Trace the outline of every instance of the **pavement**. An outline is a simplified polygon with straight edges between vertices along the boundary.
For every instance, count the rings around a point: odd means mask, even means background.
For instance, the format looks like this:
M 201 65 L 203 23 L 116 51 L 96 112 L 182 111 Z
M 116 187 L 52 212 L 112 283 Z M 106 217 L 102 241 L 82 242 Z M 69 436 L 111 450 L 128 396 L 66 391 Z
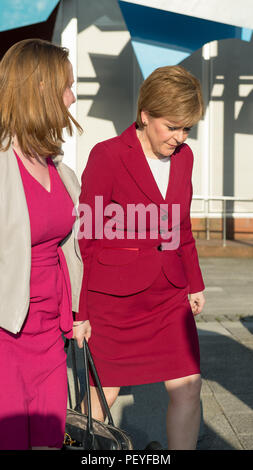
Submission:
M 197 450 L 253 450 L 253 375 L 252 371 L 253 349 L 253 258 L 201 257 L 200 262 L 206 286 L 205 294 L 206 302 L 203 312 L 195 318 L 200 341 L 202 381 L 201 403 L 202 415 Z M 122 387 L 120 394 L 112 409 L 112 414 L 116 425 L 125 430 L 131 435 L 135 450 L 141 450 L 152 440 L 159 441 L 165 450 L 167 446 L 165 421 L 168 399 L 163 383 L 156 383 L 140 386 Z M 78 373 L 83 387 L 83 379 L 80 352 L 78 350 Z M 68 359 L 70 387 L 73 392 L 70 358 Z

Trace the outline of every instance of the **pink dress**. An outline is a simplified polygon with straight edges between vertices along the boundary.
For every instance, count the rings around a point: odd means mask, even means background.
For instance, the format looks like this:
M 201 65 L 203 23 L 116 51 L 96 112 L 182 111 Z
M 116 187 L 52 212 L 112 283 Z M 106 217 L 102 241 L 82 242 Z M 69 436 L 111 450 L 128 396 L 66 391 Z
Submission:
M 30 290 L 30 305 L 27 317 L 20 333 L 16 335 L 0 328 L 0 449 L 24 450 L 37 446 L 61 447 L 63 442 L 67 401 L 67 379 L 66 356 L 62 334 L 71 335 L 72 321 L 70 284 L 65 260 L 59 244 L 70 232 L 74 222 L 73 203 L 51 159 L 47 159 L 51 185 L 50 193 L 27 171 L 19 157 L 16 155 L 27 201 L 30 219 L 32 251 Z

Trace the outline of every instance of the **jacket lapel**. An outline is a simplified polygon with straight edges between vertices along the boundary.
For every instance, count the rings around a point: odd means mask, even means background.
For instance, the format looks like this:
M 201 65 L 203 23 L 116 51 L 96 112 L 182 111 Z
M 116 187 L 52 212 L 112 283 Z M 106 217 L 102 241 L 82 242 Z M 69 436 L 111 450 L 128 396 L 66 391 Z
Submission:
M 182 177 L 180 170 L 179 155 L 180 148 L 171 156 L 170 173 L 166 196 L 166 198 L 164 199 L 157 185 L 142 149 L 141 145 L 136 134 L 136 126 L 134 123 L 122 133 L 120 137 L 128 147 L 126 151 L 121 153 L 121 158 L 124 164 L 131 176 L 145 195 L 152 201 L 159 205 L 167 202 L 171 202 L 176 191 L 175 183 L 178 184 Z
M 183 156 L 185 144 L 179 146 L 171 157 L 171 162 L 169 182 L 165 199 L 166 203 L 173 203 L 173 200 L 177 199 L 177 196 L 182 194 L 184 192 L 185 176 L 186 170 L 187 168 L 185 164 L 185 160 Z
M 159 205 L 165 202 L 162 196 L 156 183 L 141 146 L 136 134 L 136 127 L 134 123 L 127 129 L 122 133 L 120 137 L 127 146 L 128 147 L 125 152 L 121 152 L 121 158 L 125 167 L 138 186 L 145 195 L 152 201 Z

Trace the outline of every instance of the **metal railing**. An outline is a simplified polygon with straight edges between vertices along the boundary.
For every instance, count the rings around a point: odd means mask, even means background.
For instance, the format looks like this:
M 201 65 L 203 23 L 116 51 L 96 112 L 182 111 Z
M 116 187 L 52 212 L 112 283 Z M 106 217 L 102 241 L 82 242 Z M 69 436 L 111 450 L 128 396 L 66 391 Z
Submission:
M 223 246 L 226 246 L 227 236 L 227 228 L 226 219 L 228 215 L 230 216 L 233 214 L 227 212 L 227 201 L 240 202 L 253 202 L 253 198 L 245 198 L 225 196 L 204 196 L 194 195 L 192 199 L 195 200 L 200 200 L 204 201 L 205 209 L 204 211 L 206 215 L 206 239 L 210 241 L 210 220 L 209 215 L 210 213 L 214 214 L 216 213 L 220 213 L 220 211 L 215 212 L 215 211 L 209 212 L 209 201 L 222 201 L 222 234 Z M 199 210 L 195 212 L 200 212 Z M 253 217 L 253 211 L 252 214 Z

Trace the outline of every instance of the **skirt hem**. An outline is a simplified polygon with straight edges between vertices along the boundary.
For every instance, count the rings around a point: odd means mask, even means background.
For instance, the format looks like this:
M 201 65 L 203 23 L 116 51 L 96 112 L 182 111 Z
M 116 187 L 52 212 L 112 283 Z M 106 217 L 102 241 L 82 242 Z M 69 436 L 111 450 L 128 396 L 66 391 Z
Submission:
M 196 368 L 191 370 L 186 371 L 178 372 L 174 374 L 168 374 L 164 375 L 164 378 L 159 377 L 155 378 L 154 376 L 151 378 L 147 378 L 140 381 L 141 380 L 129 380 L 126 382 L 121 380 L 113 384 L 112 382 L 108 383 L 105 384 L 101 378 L 100 379 L 102 387 L 120 387 L 133 386 L 144 385 L 162 382 L 187 377 L 191 375 L 201 374 L 201 372 L 200 368 Z M 94 383 L 91 376 L 90 384 L 94 387 Z

